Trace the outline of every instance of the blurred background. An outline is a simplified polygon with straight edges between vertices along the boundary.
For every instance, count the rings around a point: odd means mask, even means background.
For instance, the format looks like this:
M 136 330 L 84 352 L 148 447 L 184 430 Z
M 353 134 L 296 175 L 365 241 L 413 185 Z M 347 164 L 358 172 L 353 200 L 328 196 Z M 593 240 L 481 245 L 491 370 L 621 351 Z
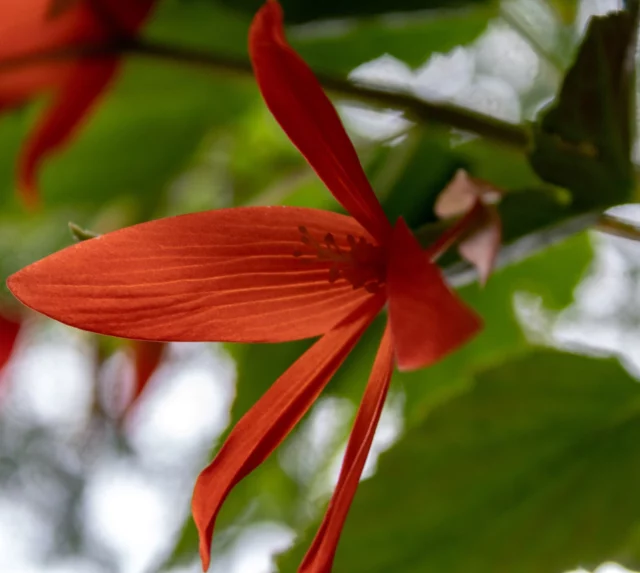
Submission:
M 396 376 L 335 564 L 338 572 L 557 572 L 579 570 L 615 573 L 640 565 L 640 471 L 637 378 L 640 374 L 640 245 L 596 232 L 582 232 L 495 272 L 484 290 L 470 282 L 459 291 L 485 317 L 486 329 L 476 341 L 430 370 Z M 0 298 L 5 355 L 0 351 L 0 572 L 5 573 L 194 573 L 201 570 L 188 506 L 194 481 L 232 425 L 310 342 L 264 346 L 209 344 L 142 345 L 83 333 L 19 309 L 3 285 Z M 72 242 L 68 221 L 100 233 L 153 218 L 227 206 L 280 204 L 339 208 L 268 114 L 249 73 L 132 55 L 73 143 L 46 163 L 41 173 L 42 209 L 26 211 L 14 193 L 17 151 L 45 105 L 41 99 L 2 115 L 0 124 L 0 278 Z M 452 103 L 513 123 L 529 122 L 554 96 L 590 16 L 623 7 L 617 0 L 553 0 L 461 1 L 399 0 L 310 2 L 284 1 L 292 43 L 315 69 L 365 85 L 381 86 L 431 101 Z M 284 445 L 233 492 L 220 517 L 211 570 L 227 573 L 294 571 L 331 493 L 353 417 L 367 377 L 381 328 L 377 322 L 330 384 L 329 389 Z M 460 167 L 511 192 L 545 187 L 519 152 L 460 131 L 412 123 L 398 111 L 384 110 L 343 98 L 335 101 L 388 216 L 404 215 L 413 228 L 432 221 L 433 199 Z M 258 0 L 161 0 L 142 35 L 149 40 L 220 55 L 232 62 L 246 59 L 246 32 Z M 615 213 L 640 223 L 640 208 L 625 206 Z

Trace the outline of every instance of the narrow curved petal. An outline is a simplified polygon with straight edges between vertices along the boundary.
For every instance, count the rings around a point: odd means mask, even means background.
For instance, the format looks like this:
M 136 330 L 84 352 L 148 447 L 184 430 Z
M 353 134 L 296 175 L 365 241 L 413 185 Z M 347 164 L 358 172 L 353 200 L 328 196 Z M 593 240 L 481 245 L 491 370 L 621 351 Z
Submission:
M 0 372 L 8 362 L 12 355 L 18 335 L 22 325 L 20 321 L 0 314 Z
M 389 324 L 387 324 L 359 410 L 350 436 L 337 485 L 322 523 L 316 536 L 299 569 L 299 573 L 330 573 L 340 536 L 352 501 L 357 489 L 362 472 L 370 450 L 387 394 L 393 370 L 393 344 Z
M 162 343 L 138 340 L 132 343 L 135 373 L 134 374 L 134 386 L 132 394 L 125 411 L 125 415 L 133 408 L 142 394 L 147 384 L 159 366 L 163 358 L 166 349 L 166 345 Z
M 330 283 L 332 262 L 304 254 L 308 237 L 319 242 L 330 232 L 336 245 L 348 248 L 348 236 L 368 236 L 355 220 L 346 216 L 320 210 L 280 207 L 252 207 L 211 211 L 158 220 L 127 228 L 76 244 L 29 266 L 9 278 L 8 285 L 13 294 L 26 305 L 54 319 L 85 330 L 127 338 L 161 341 L 209 341 L 274 342 L 312 337 L 328 332 L 340 319 L 372 295 L 362 288 L 356 289 L 343 277 Z M 307 232 L 302 236 L 300 226 Z
M 395 227 L 388 254 L 387 269 L 387 291 L 389 299 L 389 315 L 399 369 L 410 370 L 427 366 L 442 358 L 466 342 L 481 329 L 480 318 L 460 300 L 447 286 L 437 266 L 428 259 L 404 221 L 400 218 Z
M 70 76 L 33 132 L 29 136 L 20 158 L 19 169 L 19 187 L 27 203 L 32 204 L 36 203 L 38 197 L 36 180 L 38 168 L 44 158 L 64 145 L 72 138 L 111 79 L 117 65 L 115 61 L 105 61 L 78 65 L 78 70 Z
M 211 539 L 216 518 L 222 504 L 232 488 L 236 484 L 264 461 L 283 440 L 311 406 L 382 306 L 385 298 L 376 296 L 359 307 L 316 343 L 285 372 L 243 418 L 236 425 L 213 461 L 198 477 L 195 487 L 192 505 L 193 516 L 200 535 L 200 552 L 204 571 L 209 568 Z
M 282 9 L 276 0 L 268 0 L 255 17 L 250 30 L 249 50 L 258 84 L 267 105 L 284 130 L 334 196 L 378 241 L 382 241 L 391 231 L 391 227 L 363 171 L 354 148 L 346 133 L 334 108 L 311 70 L 288 44 L 284 35 Z

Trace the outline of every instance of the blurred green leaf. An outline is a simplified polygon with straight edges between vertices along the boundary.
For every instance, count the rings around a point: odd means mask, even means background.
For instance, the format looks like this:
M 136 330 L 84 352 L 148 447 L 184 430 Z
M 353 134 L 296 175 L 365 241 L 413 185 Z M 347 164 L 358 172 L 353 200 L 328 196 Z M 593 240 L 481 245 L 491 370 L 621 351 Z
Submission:
M 485 30 L 490 19 L 498 15 L 496 6 L 491 4 L 481 4 L 463 11 L 443 10 L 431 14 L 398 16 L 394 19 L 376 18 L 353 22 L 349 25 L 314 31 L 292 28 L 290 38 L 306 61 L 316 69 L 346 74 L 358 65 L 388 53 L 412 67 L 420 66 L 435 52 L 445 53 L 460 45 L 472 42 Z M 321 3 L 309 3 L 306 5 L 324 5 Z M 401 9 L 397 5 L 393 11 Z M 420 2 L 423 8 L 426 3 Z
M 570 189 L 573 193 L 575 206 L 580 209 L 609 206 L 628 200 L 634 184 L 633 166 L 631 162 L 632 130 L 635 125 L 633 109 L 635 102 L 634 63 L 638 17 L 637 5 L 634 1 L 634 8 L 592 18 L 573 65 L 567 73 L 556 101 L 543 113 L 539 124 L 534 126 L 534 148 L 531 155 L 532 165 L 543 179 Z
M 319 19 L 332 18 L 339 18 L 347 16 L 368 16 L 387 13 L 457 7 L 487 3 L 488 0 L 371 0 L 326 0 L 322 2 L 310 2 L 303 0 L 280 0 L 286 15 L 287 22 L 306 22 Z M 225 4 L 245 13 L 254 14 L 263 5 L 263 0 L 220 0 Z
M 435 220 L 433 209 L 437 197 L 441 191 L 446 186 L 462 163 L 459 157 L 451 151 L 446 137 L 440 132 L 433 134 L 425 132 L 419 132 L 417 145 L 409 140 L 402 145 L 412 145 L 410 158 L 405 164 L 403 169 L 383 202 L 383 207 L 390 221 L 394 222 L 402 215 L 410 228 L 417 228 L 424 224 Z
M 337 553 L 335 573 L 354 572 L 421 571 L 491 573 L 499 571 L 518 573 L 559 572 L 618 558 L 640 517 L 640 499 L 636 487 L 640 474 L 640 458 L 636 452 L 640 437 L 640 387 L 615 360 L 605 360 L 540 349 L 478 375 L 473 389 L 435 410 L 420 426 L 410 429 L 395 447 L 380 458 L 378 474 L 360 486 Z M 281 560 L 281 572 L 294 571 L 310 541 L 308 537 Z

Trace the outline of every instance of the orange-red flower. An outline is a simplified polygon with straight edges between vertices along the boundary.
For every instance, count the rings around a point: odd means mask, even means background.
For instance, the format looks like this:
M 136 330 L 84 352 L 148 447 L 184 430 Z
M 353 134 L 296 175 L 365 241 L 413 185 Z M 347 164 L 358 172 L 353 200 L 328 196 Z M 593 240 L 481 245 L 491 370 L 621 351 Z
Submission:
M 118 67 L 118 58 L 114 56 L 91 59 L 72 57 L 74 49 L 106 47 L 121 34 L 134 35 L 153 6 L 155 0 L 20 0 L 0 2 L 0 66 L 5 66 L 0 75 L 0 110 L 15 106 L 43 93 L 50 93 L 51 100 L 46 111 L 23 148 L 19 162 L 18 175 L 20 189 L 29 203 L 36 200 L 36 173 L 43 157 L 61 147 L 74 135 L 99 97 L 107 87 Z
M 257 207 L 225 209 L 158 220 L 130 227 L 70 247 L 20 271 L 8 279 L 9 288 L 24 304 L 58 320 L 90 331 L 144 340 L 274 342 L 320 336 L 319 340 L 286 371 L 235 427 L 211 464 L 198 477 L 193 498 L 193 514 L 200 533 L 200 550 L 205 569 L 209 566 L 211 537 L 219 509 L 233 486 L 259 465 L 275 449 L 307 411 L 373 319 L 387 304 L 388 320 L 348 445 L 339 480 L 322 525 L 299 570 L 306 573 L 330 571 L 338 539 L 363 469 L 386 396 L 394 363 L 403 371 L 432 364 L 467 341 L 480 327 L 479 318 L 450 291 L 433 259 L 471 224 L 479 211 L 476 207 L 425 252 L 401 218 L 391 226 L 374 194 L 336 112 L 310 70 L 285 41 L 280 5 L 271 0 L 256 15 L 250 33 L 250 52 L 261 93 L 274 116 L 329 189 L 352 216 L 311 209 L 287 207 Z

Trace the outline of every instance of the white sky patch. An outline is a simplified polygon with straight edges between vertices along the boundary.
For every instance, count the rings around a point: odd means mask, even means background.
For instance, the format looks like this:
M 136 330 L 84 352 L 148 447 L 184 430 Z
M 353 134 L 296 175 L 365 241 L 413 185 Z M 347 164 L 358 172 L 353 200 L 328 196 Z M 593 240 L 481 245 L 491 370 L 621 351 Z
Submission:
M 295 535 L 291 529 L 281 524 L 269 522 L 252 525 L 247 528 L 233 545 L 228 552 L 214 560 L 210 568 L 211 572 L 219 571 L 226 573 L 273 573 L 277 571 L 274 563 L 274 556 L 284 551 L 292 545 Z
M 353 134 L 375 141 L 384 141 L 391 140 L 398 137 L 405 132 L 411 127 L 412 123 L 405 118 L 403 112 L 396 110 L 379 111 L 359 105 L 343 104 L 338 105 L 341 117 L 348 131 Z
M 473 51 L 463 47 L 457 47 L 446 54 L 435 53 L 421 66 L 416 70 L 412 87 L 413 91 L 417 96 L 428 100 L 441 101 L 454 100 L 459 94 L 470 86 L 475 72 L 475 55 Z
M 634 573 L 629 570 L 616 563 L 605 563 L 597 568 L 591 573 Z M 590 573 L 588 570 L 582 569 L 578 569 L 567 573 Z
M 364 63 L 352 70 L 348 77 L 353 82 L 380 88 L 387 88 L 397 91 L 411 91 L 414 80 L 414 72 L 407 64 L 397 58 L 388 54 L 385 54 L 375 59 Z
M 581 32 L 584 30 L 592 16 L 601 15 L 614 11 L 620 10 L 623 8 L 623 4 L 622 0 L 582 0 L 579 5 L 576 18 L 576 24 L 577 30 Z
M 329 463 L 329 457 L 333 455 L 337 446 L 342 442 L 344 436 L 348 431 L 348 425 L 355 411 L 354 405 L 350 400 L 333 397 L 326 397 L 318 400 L 308 416 L 303 422 L 298 432 L 279 452 L 279 460 L 284 470 L 292 477 L 301 483 L 318 482 L 323 483 L 322 492 L 325 493 L 324 482 L 319 473 L 326 470 Z
M 235 372 L 233 361 L 219 349 L 214 349 L 213 345 L 183 343 L 171 347 L 167 360 L 143 395 L 139 410 L 133 412 L 129 425 L 130 439 L 143 459 L 158 464 L 177 462 L 183 465 L 187 463 L 201 463 L 201 456 L 210 450 L 216 437 L 225 429 L 229 422 L 229 410 L 233 399 Z
M 95 564 L 83 559 L 66 559 L 64 560 L 48 561 L 45 566 L 31 565 L 21 565 L 15 568 L 2 569 L 2 573 L 42 573 L 46 566 L 46 573 L 105 573 L 105 569 Z
M 379 456 L 396 442 L 400 436 L 403 428 L 404 394 L 396 393 L 388 396 L 383 410 L 361 478 L 363 480 L 373 476 L 376 470 Z M 338 480 L 346 447 L 346 442 L 331 466 L 325 491 L 332 491 Z
M 146 570 L 166 544 L 166 539 L 174 526 L 172 516 L 164 502 L 164 492 L 149 481 L 149 476 L 140 474 L 134 466 L 108 459 L 103 465 L 97 467 L 89 489 L 85 494 L 85 520 L 90 538 L 96 545 L 105 547 L 119 557 L 119 561 L 122 565 L 121 573 L 138 573 Z
M 12 366 L 9 405 L 15 414 L 35 424 L 47 426 L 58 431 L 71 431 L 82 427 L 87 419 L 92 398 L 93 361 L 92 350 L 85 342 L 86 337 L 79 337 L 76 331 L 56 325 L 44 331 L 29 344 L 25 345 Z
M 16 564 L 37 561 L 42 557 L 42 549 L 51 543 L 51 533 L 48 528 L 45 520 L 24 501 L 12 496 L 10 497 L 0 497 L 0 570 L 4 573 L 10 571 L 22 571 Z
M 523 93 L 531 89 L 536 81 L 539 70 L 539 58 L 530 45 L 520 34 L 507 25 L 500 23 L 494 23 L 489 28 L 479 39 L 475 45 L 475 58 L 478 72 L 497 77 L 502 79 L 511 85 L 517 92 Z
M 432 53 L 423 64 L 414 70 L 404 62 L 387 53 L 355 68 L 348 77 L 353 81 L 365 85 L 413 94 L 427 101 L 453 103 L 513 123 L 519 122 L 522 118 L 520 96 L 532 88 L 540 76 L 540 58 L 525 39 L 514 29 L 502 22 L 495 22 L 470 46 L 459 46 L 447 53 Z M 345 122 L 352 132 L 362 137 L 367 137 L 375 141 L 388 140 L 408 130 L 412 124 L 396 110 L 377 110 L 351 104 L 341 104 L 340 108 Z

